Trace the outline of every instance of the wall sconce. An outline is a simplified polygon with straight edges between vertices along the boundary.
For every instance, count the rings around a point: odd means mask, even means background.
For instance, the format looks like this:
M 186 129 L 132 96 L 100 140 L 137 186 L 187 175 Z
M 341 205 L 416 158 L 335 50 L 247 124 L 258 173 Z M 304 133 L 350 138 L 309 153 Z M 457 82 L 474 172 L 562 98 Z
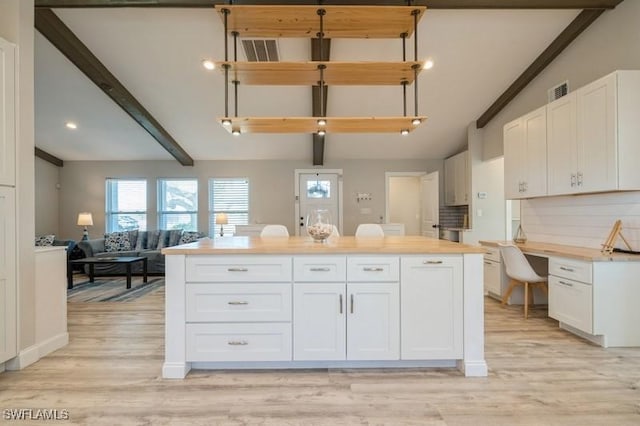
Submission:
M 224 236 L 223 229 L 223 225 L 229 224 L 228 223 L 228 218 L 226 214 L 227 213 L 219 213 L 215 215 L 215 218 L 216 224 L 220 225 L 220 237 Z
M 93 226 L 92 214 L 89 212 L 82 212 L 78 214 L 77 225 L 80 226 L 84 226 L 84 228 L 82 240 L 88 240 L 88 231 L 87 226 Z

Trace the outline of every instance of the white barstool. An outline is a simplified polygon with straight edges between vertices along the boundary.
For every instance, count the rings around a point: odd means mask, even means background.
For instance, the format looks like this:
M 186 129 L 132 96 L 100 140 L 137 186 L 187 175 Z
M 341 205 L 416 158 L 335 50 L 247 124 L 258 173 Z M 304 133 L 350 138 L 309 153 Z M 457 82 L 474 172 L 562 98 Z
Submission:
M 384 231 L 382 227 L 378 224 L 373 224 L 368 223 L 364 224 L 360 224 L 357 228 L 355 234 L 356 237 L 384 237 Z
M 275 224 L 265 225 L 260 234 L 261 237 L 275 237 L 273 236 L 282 237 L 289 237 L 289 233 L 287 228 L 283 225 Z

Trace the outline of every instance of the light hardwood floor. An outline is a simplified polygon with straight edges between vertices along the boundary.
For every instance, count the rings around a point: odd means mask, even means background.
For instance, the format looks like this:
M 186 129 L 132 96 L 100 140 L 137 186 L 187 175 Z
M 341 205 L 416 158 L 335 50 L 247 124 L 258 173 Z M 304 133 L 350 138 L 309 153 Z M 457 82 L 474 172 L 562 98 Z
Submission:
M 163 293 L 155 293 L 131 303 L 69 303 L 70 344 L 22 371 L 0 373 L 0 408 L 53 408 L 69 410 L 70 420 L 59 424 L 105 425 L 239 425 L 243 424 L 284 425 L 392 424 L 403 425 L 640 425 L 640 349 L 602 349 L 557 328 L 557 322 L 546 317 L 546 309 L 534 309 L 528 321 L 524 321 L 521 307 L 502 308 L 497 301 L 486 299 L 486 358 L 491 371 L 488 378 L 465 378 L 457 370 L 331 370 L 220 372 L 194 371 L 184 380 L 164 380 L 160 377 L 163 357 Z

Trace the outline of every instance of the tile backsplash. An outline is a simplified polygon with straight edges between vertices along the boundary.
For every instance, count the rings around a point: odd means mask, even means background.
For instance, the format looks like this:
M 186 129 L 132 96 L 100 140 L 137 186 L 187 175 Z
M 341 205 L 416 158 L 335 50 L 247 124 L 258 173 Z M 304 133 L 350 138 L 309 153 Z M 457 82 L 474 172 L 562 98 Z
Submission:
M 439 212 L 439 219 L 441 227 L 448 228 L 464 228 L 464 216 L 468 214 L 468 208 L 467 204 L 462 206 L 441 206 Z

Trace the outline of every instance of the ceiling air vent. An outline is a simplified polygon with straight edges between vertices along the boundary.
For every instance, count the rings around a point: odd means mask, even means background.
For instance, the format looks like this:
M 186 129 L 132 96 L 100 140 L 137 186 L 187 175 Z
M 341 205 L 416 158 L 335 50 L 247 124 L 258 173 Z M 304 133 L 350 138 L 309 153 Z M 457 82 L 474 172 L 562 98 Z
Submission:
M 279 61 L 279 54 L 277 41 L 274 39 L 243 39 L 241 41 L 246 58 L 248 62 L 275 62 Z
M 568 86 L 568 81 L 566 81 L 548 90 L 548 101 L 551 102 L 564 96 L 568 94 L 569 87 Z

